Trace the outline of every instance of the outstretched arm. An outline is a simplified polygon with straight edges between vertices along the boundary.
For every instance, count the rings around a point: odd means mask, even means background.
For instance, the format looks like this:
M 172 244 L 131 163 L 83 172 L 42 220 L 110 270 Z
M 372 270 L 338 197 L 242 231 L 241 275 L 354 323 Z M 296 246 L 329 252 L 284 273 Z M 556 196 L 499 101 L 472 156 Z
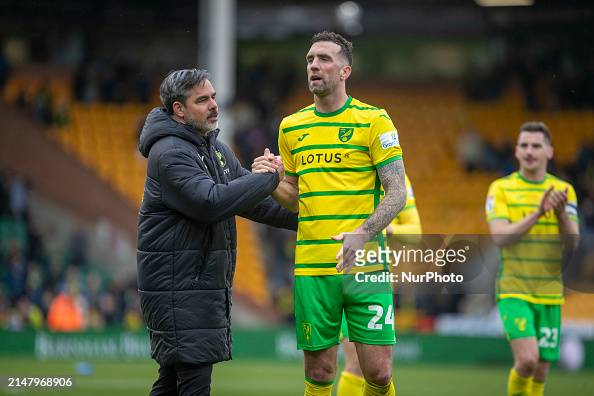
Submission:
M 280 182 L 276 189 L 271 193 L 272 197 L 284 207 L 294 213 L 298 212 L 299 193 L 298 192 L 298 176 L 289 176 L 285 174 L 281 157 L 275 157 L 268 148 L 266 148 L 263 156 L 255 158 L 252 165 L 252 173 L 259 173 L 278 172 L 280 176 Z

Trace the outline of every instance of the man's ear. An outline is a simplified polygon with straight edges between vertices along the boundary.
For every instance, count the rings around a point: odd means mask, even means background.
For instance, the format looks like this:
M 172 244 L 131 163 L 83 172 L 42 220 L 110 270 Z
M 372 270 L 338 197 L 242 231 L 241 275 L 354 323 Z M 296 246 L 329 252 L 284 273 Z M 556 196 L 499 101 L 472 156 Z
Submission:
M 340 72 L 340 77 L 343 81 L 348 79 L 351 74 L 352 70 L 352 67 L 348 65 L 344 66 L 343 66 Z
M 185 110 L 185 108 L 182 103 L 178 101 L 174 101 L 172 108 L 173 108 L 173 115 L 175 115 L 181 118 L 184 118 Z
M 547 147 L 547 158 L 548 160 L 552 160 L 554 153 L 554 149 L 552 145 L 548 144 Z

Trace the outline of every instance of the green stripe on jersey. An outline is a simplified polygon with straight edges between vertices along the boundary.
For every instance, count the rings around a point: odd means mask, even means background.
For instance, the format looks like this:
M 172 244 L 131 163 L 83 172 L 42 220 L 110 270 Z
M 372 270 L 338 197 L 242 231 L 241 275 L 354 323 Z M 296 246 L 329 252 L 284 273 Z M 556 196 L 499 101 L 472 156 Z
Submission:
M 311 145 L 305 146 L 291 150 L 291 154 L 295 154 L 300 152 L 318 149 L 332 149 L 336 148 L 343 149 L 353 149 L 363 151 L 369 151 L 369 148 L 365 146 L 348 144 L 317 144 L 315 145 Z
M 402 159 L 402 155 L 396 155 L 396 156 L 389 158 L 376 164 L 375 167 L 378 168 L 382 167 L 392 162 Z
M 332 268 L 336 266 L 338 264 L 335 262 L 333 263 L 297 263 L 295 264 L 295 268 Z
M 500 278 L 503 279 L 515 279 L 541 281 L 559 281 L 562 279 L 561 276 L 551 277 L 546 277 L 532 276 L 510 275 L 504 275 Z M 502 292 L 504 294 L 508 292 Z
M 507 188 L 503 187 L 503 190 L 507 192 L 507 191 L 512 192 L 544 192 L 547 190 L 544 188 Z
M 305 169 L 301 171 L 298 171 L 296 175 L 299 176 L 309 173 L 326 172 L 361 172 L 374 171 L 377 169 L 373 166 L 365 166 L 363 167 L 359 167 L 327 168 L 313 168 Z
M 549 222 L 543 221 L 539 221 L 535 224 L 537 225 L 546 226 L 556 226 L 559 224 L 556 222 Z
M 335 122 L 316 122 L 314 123 L 304 124 L 288 127 L 283 129 L 283 133 L 288 133 L 297 130 L 306 129 L 314 127 L 319 127 L 319 126 L 323 127 L 327 126 L 332 127 L 334 126 L 339 127 L 367 128 L 369 128 L 371 123 L 357 123 Z
M 348 195 L 346 196 L 353 195 L 369 195 L 374 194 L 375 190 L 337 190 L 333 191 L 320 191 L 308 192 L 299 194 L 299 198 L 304 198 L 316 196 L 339 196 Z
M 546 263 L 561 263 L 563 259 L 542 258 L 529 258 L 517 257 L 513 257 L 509 256 L 511 257 L 502 257 L 503 262 L 504 261 L 523 261 L 527 262 Z
M 521 240 L 515 243 L 519 244 L 561 244 L 561 241 L 558 239 L 534 239 L 530 238 L 532 239 L 522 240 Z
M 332 239 L 322 239 L 318 240 L 298 240 L 296 241 L 296 245 L 313 245 L 332 244 L 342 244 L 342 241 L 336 241 Z
M 323 215 L 309 216 L 301 217 L 297 220 L 300 222 L 312 221 L 321 220 L 339 220 L 362 219 L 367 219 L 369 216 L 369 214 L 361 214 L 341 215 L 337 214 L 335 215 Z
M 369 107 L 354 105 L 349 105 L 344 108 L 346 109 L 353 108 L 359 110 L 385 110 L 382 108 L 370 106 Z M 315 106 L 310 106 L 312 107 L 305 108 L 298 111 L 296 112 L 299 113 L 309 111 L 316 111 Z M 327 117 L 331 116 L 336 115 L 335 112 L 329 113 L 319 113 L 318 111 L 317 116 Z M 390 118 L 383 115 L 379 115 L 381 116 L 389 119 Z

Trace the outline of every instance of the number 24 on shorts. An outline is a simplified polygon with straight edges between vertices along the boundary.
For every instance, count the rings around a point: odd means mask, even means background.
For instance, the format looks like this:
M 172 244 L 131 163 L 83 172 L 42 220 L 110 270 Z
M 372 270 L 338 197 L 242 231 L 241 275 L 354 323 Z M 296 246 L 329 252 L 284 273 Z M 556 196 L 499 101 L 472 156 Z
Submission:
M 374 330 L 380 330 L 383 328 L 383 324 L 380 321 L 382 317 L 384 312 L 384 308 L 380 305 L 369 305 L 368 310 L 375 313 L 375 315 L 371 319 L 368 324 L 368 328 Z M 385 317 L 384 324 L 389 325 L 394 329 L 394 323 L 393 306 L 389 304 L 387 312 Z

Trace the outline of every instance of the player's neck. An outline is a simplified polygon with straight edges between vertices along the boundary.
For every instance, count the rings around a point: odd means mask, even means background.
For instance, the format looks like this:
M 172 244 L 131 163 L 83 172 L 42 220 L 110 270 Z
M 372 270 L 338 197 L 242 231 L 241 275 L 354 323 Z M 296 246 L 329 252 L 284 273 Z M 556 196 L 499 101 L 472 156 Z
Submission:
M 520 175 L 525 179 L 536 182 L 541 182 L 545 179 L 546 173 L 546 169 L 529 170 L 523 169 L 521 168 L 519 171 Z
M 344 91 L 334 93 L 323 97 L 320 97 L 314 94 L 314 100 L 315 106 L 317 111 L 321 113 L 328 113 L 333 112 L 340 109 L 344 105 L 348 99 L 348 94 Z

